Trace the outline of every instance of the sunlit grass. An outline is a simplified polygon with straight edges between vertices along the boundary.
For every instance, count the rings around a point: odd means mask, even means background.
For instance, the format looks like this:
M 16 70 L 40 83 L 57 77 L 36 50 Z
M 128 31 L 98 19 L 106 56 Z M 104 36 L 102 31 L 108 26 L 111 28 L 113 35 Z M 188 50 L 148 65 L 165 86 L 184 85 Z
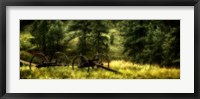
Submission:
M 73 70 L 71 66 L 64 66 L 48 67 L 44 67 L 40 68 L 32 67 L 31 71 L 28 66 L 24 66 L 20 67 L 20 78 L 23 79 L 179 79 L 180 77 L 180 69 L 176 68 L 166 68 L 164 67 L 162 68 L 157 65 L 153 65 L 143 64 L 145 65 L 136 64 L 134 63 L 121 60 L 110 61 L 110 68 L 114 70 L 121 72 L 119 73 L 115 73 L 99 68 L 90 68 L 89 73 L 87 68 L 81 69 L 80 68 L 76 68 Z

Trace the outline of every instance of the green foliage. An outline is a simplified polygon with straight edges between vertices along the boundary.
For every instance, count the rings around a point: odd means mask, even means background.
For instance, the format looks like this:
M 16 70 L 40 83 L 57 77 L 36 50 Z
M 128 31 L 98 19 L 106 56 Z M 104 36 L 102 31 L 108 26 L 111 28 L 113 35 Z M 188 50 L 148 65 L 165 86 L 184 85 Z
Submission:
M 160 21 L 152 21 L 144 20 L 146 21 L 141 21 L 137 20 L 139 21 L 122 21 L 121 24 L 122 26 L 120 30 L 121 30 L 125 40 L 124 43 L 124 49 L 125 47 L 124 53 L 125 53 L 130 57 L 132 57 L 132 61 L 143 64 L 145 63 L 154 64 L 161 64 L 161 66 L 180 66 L 180 26 L 179 21 L 173 20 L 166 21 L 168 20 Z
M 32 68 L 32 70 L 29 69 L 29 67 L 24 66 L 20 68 L 20 79 L 180 79 L 180 69 L 174 68 L 162 68 L 157 65 L 151 66 L 146 64 L 144 65 L 134 64 L 131 62 L 119 60 L 115 60 L 110 63 L 111 68 L 118 71 L 122 73 L 123 74 L 117 74 L 100 68 L 96 68 L 92 69 L 88 72 L 87 73 L 87 69 L 74 68 L 76 69 L 72 71 L 72 67 L 61 66 L 55 67 L 50 67 L 36 68 Z
M 76 51 L 78 51 L 75 53 L 82 53 L 84 55 L 89 54 L 87 53 L 91 51 L 89 43 L 87 41 L 87 37 L 89 34 L 91 30 L 89 27 L 90 27 L 90 21 L 86 20 L 77 20 L 75 21 L 70 21 L 69 24 L 67 31 L 69 32 L 74 31 L 74 34 L 75 32 L 76 36 L 74 36 L 74 38 L 78 36 L 79 40 L 78 42 Z
M 42 50 L 45 53 L 50 53 L 48 52 L 52 53 L 58 51 L 60 51 L 64 49 L 64 46 L 60 44 L 61 41 L 64 37 L 63 25 L 62 21 L 48 20 L 37 20 L 36 22 L 35 20 L 32 26 L 32 30 L 31 33 L 34 37 L 34 39 L 33 44 L 37 45 L 41 51 Z
M 76 32 L 76 36 L 73 37 L 77 37 L 78 35 L 79 40 L 77 50 L 78 53 L 82 53 L 83 55 L 87 55 L 89 53 L 94 53 L 99 52 L 103 53 L 104 52 L 108 52 L 108 37 L 105 35 L 108 31 L 108 27 L 107 29 L 105 21 L 95 20 L 72 20 L 74 21 L 70 21 L 68 28 L 68 32 L 74 31 L 75 34 Z
M 20 51 L 20 59 L 23 60 L 27 61 L 28 63 L 30 61 L 33 55 L 25 51 Z
M 110 35 L 110 39 L 109 50 L 108 56 L 109 54 L 110 59 L 116 60 L 120 59 L 124 60 L 123 59 L 125 60 L 129 58 L 130 57 L 126 56 L 123 52 L 124 50 L 123 43 L 124 39 L 123 38 L 120 34 L 120 33 L 117 29 L 113 28 L 112 30 L 111 28 L 108 35 Z M 111 43 L 112 41 L 113 39 L 113 43 Z
M 124 43 L 124 47 L 125 47 L 124 53 L 126 53 L 129 55 L 127 56 L 133 57 L 133 60 L 142 63 L 146 60 L 143 59 L 143 55 L 141 54 L 143 50 L 141 49 L 144 49 L 145 42 L 144 42 L 147 30 L 147 29 L 144 25 L 143 23 L 142 25 L 142 21 L 126 21 L 123 23 L 126 27 L 123 28 L 124 32 L 125 39 L 126 39 Z
M 165 64 L 169 66 L 173 65 L 178 66 L 180 66 L 180 25 L 179 23 L 181 22 L 171 22 L 170 24 L 170 21 L 166 21 L 168 24 L 168 29 L 169 29 L 167 34 L 166 34 L 165 38 L 163 42 L 164 42 L 162 46 L 163 52 L 163 57 L 161 57 L 165 60 L 161 63 L 164 64 Z
M 27 50 L 32 48 L 33 47 L 31 43 L 31 39 L 33 39 L 33 36 L 29 33 L 21 33 L 20 36 L 20 50 Z
M 69 57 L 73 57 L 81 53 L 86 56 L 90 59 L 97 53 L 101 53 L 110 56 L 110 60 L 120 60 L 118 59 L 126 60 L 130 60 L 133 62 L 140 64 L 149 64 L 151 65 L 158 64 L 161 66 L 180 66 L 180 20 L 64 20 L 25 20 L 21 21 L 20 28 L 20 50 L 36 52 L 43 52 L 47 55 L 48 54 L 52 54 L 57 51 L 65 52 Z
M 105 35 L 109 32 L 108 31 L 107 21 L 102 21 L 96 20 L 98 21 L 93 20 L 92 22 L 91 20 L 91 27 L 92 25 L 91 29 L 92 35 L 91 35 L 93 40 L 92 41 L 93 49 L 95 49 L 95 52 L 102 53 L 108 53 L 109 49 L 108 42 L 109 41 L 107 36 Z
M 20 31 L 25 31 L 29 31 L 31 27 L 30 26 L 33 22 L 33 20 L 20 20 Z M 22 33 L 23 33 L 24 32 L 22 32 Z

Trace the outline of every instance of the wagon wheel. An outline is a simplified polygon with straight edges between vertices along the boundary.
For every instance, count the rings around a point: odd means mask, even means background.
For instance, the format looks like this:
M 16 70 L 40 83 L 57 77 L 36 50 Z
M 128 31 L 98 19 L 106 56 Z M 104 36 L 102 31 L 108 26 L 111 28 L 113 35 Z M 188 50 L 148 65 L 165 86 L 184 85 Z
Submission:
M 109 56 L 97 53 L 93 58 L 93 61 L 94 59 L 96 63 L 102 66 L 107 67 L 109 68 L 109 64 L 110 60 L 109 61 Z
M 48 62 L 48 60 L 43 53 L 36 53 L 38 54 L 33 54 L 35 55 L 31 58 L 29 67 L 31 70 L 31 66 L 34 65 L 39 65 L 40 64 L 41 65 L 46 62 Z
M 73 59 L 72 66 L 73 71 L 76 65 L 78 68 L 83 68 L 85 64 L 86 65 L 88 65 L 84 67 L 87 67 L 89 72 L 89 65 L 88 58 L 82 55 L 79 55 L 77 56 Z
M 61 52 L 57 52 L 51 57 L 50 61 L 52 62 L 50 63 L 54 63 L 58 66 L 68 66 L 70 61 L 69 60 L 69 59 L 65 53 Z

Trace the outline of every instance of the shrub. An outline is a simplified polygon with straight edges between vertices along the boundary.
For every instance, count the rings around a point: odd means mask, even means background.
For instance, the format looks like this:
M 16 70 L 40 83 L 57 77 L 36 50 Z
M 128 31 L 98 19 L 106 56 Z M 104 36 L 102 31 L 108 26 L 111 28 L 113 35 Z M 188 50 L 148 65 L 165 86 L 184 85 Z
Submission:
M 28 61 L 28 63 L 31 59 L 33 55 L 25 51 L 20 51 L 20 60 Z
M 21 50 L 25 50 L 29 49 L 33 47 L 31 43 L 31 39 L 34 37 L 29 33 L 20 33 L 20 48 Z

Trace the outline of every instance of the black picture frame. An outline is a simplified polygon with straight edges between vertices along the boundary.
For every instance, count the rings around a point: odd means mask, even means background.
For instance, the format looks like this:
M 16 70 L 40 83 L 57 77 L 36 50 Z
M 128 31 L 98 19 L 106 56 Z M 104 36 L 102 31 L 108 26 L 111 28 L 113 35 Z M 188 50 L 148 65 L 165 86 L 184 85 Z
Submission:
M 99 98 L 108 99 L 112 98 L 117 99 L 199 99 L 200 97 L 200 69 L 199 67 L 200 65 L 198 61 L 200 55 L 199 51 L 200 47 L 199 49 L 200 40 L 198 40 L 200 37 L 199 32 L 200 34 L 200 0 L 0 0 L 0 97 L 3 99 L 36 99 L 34 98 L 41 99 L 94 99 L 101 99 Z M 194 93 L 116 93 L 118 94 L 110 93 L 57 93 L 33 93 L 35 94 L 27 93 L 6 93 L 6 80 L 6 6 L 194 6 L 194 39 L 194 89 Z M 51 88 L 48 89 L 51 90 Z

